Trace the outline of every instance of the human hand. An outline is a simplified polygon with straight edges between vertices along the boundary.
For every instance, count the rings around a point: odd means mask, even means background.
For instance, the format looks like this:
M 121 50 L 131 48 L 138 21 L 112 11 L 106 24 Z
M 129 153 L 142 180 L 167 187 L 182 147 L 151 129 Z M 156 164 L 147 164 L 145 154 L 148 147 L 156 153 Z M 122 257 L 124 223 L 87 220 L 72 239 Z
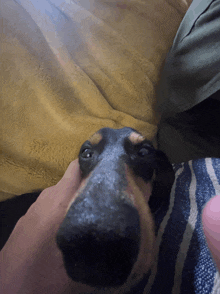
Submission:
M 35 203 L 31 206 L 27 212 L 17 223 L 10 237 L 0 253 L 0 293 L 9 294 L 45 294 L 43 293 L 63 294 L 72 293 L 76 294 L 81 293 L 93 293 L 94 289 L 72 281 L 67 275 L 63 263 L 62 255 L 56 244 L 56 234 L 61 223 L 64 217 L 69 204 L 74 197 L 81 183 L 81 174 L 78 159 L 70 163 L 70 164 L 61 180 L 56 185 L 43 190 Z
M 208 202 L 203 210 L 202 216 L 203 228 L 206 237 L 207 243 L 217 267 L 219 272 L 220 272 L 220 195 L 214 197 Z

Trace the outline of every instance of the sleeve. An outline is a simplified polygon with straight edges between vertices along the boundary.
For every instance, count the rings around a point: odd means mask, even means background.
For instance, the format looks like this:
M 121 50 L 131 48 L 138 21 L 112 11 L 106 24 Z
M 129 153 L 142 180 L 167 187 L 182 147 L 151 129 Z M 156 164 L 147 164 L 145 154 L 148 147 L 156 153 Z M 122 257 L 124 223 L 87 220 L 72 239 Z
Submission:
M 194 0 L 188 10 L 180 25 L 170 51 L 167 56 L 158 89 L 157 109 L 165 116 L 167 116 L 190 109 L 194 106 L 210 96 L 220 89 L 220 37 L 220 0 Z

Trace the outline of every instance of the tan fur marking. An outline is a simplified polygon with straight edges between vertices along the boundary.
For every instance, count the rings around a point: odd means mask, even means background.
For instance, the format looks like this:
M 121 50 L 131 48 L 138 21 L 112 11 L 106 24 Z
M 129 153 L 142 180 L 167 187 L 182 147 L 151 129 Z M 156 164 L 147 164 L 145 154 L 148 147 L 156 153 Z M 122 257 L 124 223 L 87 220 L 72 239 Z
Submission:
M 98 144 L 102 139 L 102 135 L 100 133 L 96 133 L 90 137 L 89 141 L 90 141 L 92 145 Z
M 137 144 L 142 142 L 142 140 L 143 142 L 145 138 L 141 135 L 137 133 L 133 132 L 132 132 L 129 137 L 129 139 L 133 144 Z
M 152 267 L 155 256 L 155 227 L 153 218 L 150 209 L 148 205 L 148 201 L 151 193 L 151 185 L 150 180 L 147 184 L 140 178 L 135 176 L 128 166 L 126 166 L 126 176 L 128 183 L 128 187 L 126 191 L 129 195 L 129 197 L 133 202 L 138 212 L 140 218 L 141 236 L 141 241 L 138 258 L 125 284 L 119 291 L 113 294 L 128 293 L 124 290 L 130 289 L 135 285 L 141 281 L 144 275 L 148 273 L 150 268 Z

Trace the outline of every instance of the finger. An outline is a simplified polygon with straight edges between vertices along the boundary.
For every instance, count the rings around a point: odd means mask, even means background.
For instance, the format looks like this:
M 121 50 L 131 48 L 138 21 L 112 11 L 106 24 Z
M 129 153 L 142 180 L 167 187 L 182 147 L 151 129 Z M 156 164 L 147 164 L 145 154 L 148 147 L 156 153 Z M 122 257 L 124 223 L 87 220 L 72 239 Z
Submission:
M 67 179 L 71 181 L 74 179 L 75 179 L 75 183 L 76 182 L 80 181 L 81 171 L 80 172 L 79 162 L 77 158 L 76 160 L 72 161 L 69 165 L 61 180 L 58 183 L 64 179 Z
M 73 196 L 78 189 L 80 185 L 81 181 L 81 171 L 79 165 L 78 159 L 72 161 L 69 165 L 63 176 L 57 184 L 51 187 L 49 187 L 42 191 L 42 192 L 37 200 L 38 203 L 44 202 L 46 200 L 51 203 L 60 203 L 60 202 L 65 206 L 68 201 L 70 201 Z
M 62 188 L 63 189 L 71 187 L 71 189 L 76 190 L 77 190 L 80 184 L 81 178 L 81 172 L 78 159 L 72 161 L 69 165 L 63 176 L 59 182 L 54 186 L 58 187 L 61 186 Z
M 203 210 L 202 217 L 203 227 L 204 233 L 206 237 L 207 243 L 211 252 L 218 269 L 220 272 L 220 195 L 214 197 L 208 202 Z

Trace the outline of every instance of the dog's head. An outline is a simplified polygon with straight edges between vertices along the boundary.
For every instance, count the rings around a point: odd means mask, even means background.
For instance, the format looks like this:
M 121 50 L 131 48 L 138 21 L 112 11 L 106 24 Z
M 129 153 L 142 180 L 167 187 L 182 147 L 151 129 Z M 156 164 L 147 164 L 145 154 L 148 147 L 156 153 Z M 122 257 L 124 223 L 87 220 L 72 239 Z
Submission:
M 62 252 L 66 271 L 73 280 L 95 287 L 120 287 L 126 283 L 135 284 L 147 274 L 154 258 L 154 243 L 155 239 L 153 218 L 148 204 L 151 194 L 155 197 L 168 197 L 174 180 L 174 173 L 172 167 L 164 153 L 154 148 L 152 144 L 136 131 L 130 128 L 117 129 L 103 128 L 96 133 L 82 145 L 79 155 L 79 162 L 83 179 L 79 189 L 69 206 L 65 217 L 59 229 L 57 236 L 57 243 Z

